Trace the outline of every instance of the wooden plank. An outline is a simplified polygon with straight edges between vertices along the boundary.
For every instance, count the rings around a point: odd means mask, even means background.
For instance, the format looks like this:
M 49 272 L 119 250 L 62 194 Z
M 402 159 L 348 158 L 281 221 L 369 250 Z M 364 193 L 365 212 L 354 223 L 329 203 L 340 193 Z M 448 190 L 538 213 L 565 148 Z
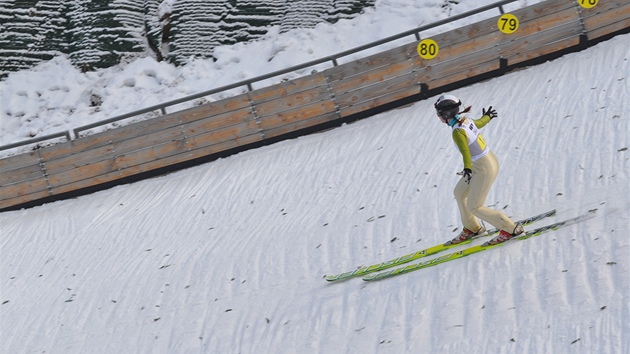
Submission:
M 602 17 L 606 17 L 610 20 L 606 24 L 610 24 L 630 17 L 630 14 L 625 9 L 630 3 L 626 0 L 599 0 L 596 6 L 589 9 L 576 5 L 580 12 L 581 16 L 585 21 L 591 18 Z
M 143 164 L 152 161 L 156 161 L 171 156 L 181 154 L 188 150 L 187 146 L 187 139 L 184 138 L 168 142 L 163 144 L 152 146 L 142 150 L 138 150 L 119 155 L 114 158 L 114 162 L 119 169 L 123 170 L 134 166 Z
M 561 50 L 576 46 L 580 43 L 579 32 L 574 36 L 558 40 L 549 44 L 535 47 L 533 47 L 530 49 L 526 49 L 522 52 L 518 52 L 512 55 L 506 56 L 509 64 L 512 65 L 520 63 L 529 60 L 541 57 L 541 56 L 557 52 Z
M 0 186 L 4 186 L 10 184 L 26 181 L 39 178 L 44 178 L 45 176 L 42 170 L 42 168 L 39 164 L 37 165 L 32 165 L 9 171 L 5 172 L 0 172 Z
M 496 55 L 494 48 L 518 38 L 540 32 L 547 28 L 552 28 L 570 22 L 579 20 L 576 5 L 565 0 L 555 0 L 537 4 L 513 12 L 519 19 L 520 24 L 517 32 L 510 35 L 503 34 L 497 27 L 498 16 L 470 25 L 430 37 L 438 43 L 440 50 L 436 58 L 426 61 L 418 56 L 414 59 L 416 67 L 435 66 L 439 63 L 461 58 L 474 53 L 487 51 L 489 55 Z M 449 65 L 457 66 L 459 64 L 449 63 Z
M 122 151 L 141 149 L 152 137 L 154 143 L 165 140 L 169 140 L 170 136 L 163 133 L 173 133 L 172 137 L 183 136 L 181 127 L 176 127 L 144 138 L 144 136 L 126 140 L 113 145 L 104 146 L 76 154 L 74 154 L 46 163 L 47 172 L 51 174 L 51 185 L 56 186 L 67 184 L 77 180 L 85 180 L 98 175 L 109 173 L 116 168 L 113 162 L 114 157 Z M 228 114 L 228 118 L 224 116 L 210 118 L 204 121 L 192 123 L 188 126 L 186 132 L 193 135 L 201 129 L 213 127 L 217 129 L 223 124 L 227 122 L 229 129 L 217 130 L 211 135 L 215 139 L 222 134 L 234 135 L 234 131 L 240 129 L 238 125 L 234 125 L 235 121 L 244 119 L 249 120 L 250 132 L 258 133 L 258 126 L 252 121 L 253 116 L 247 108 L 236 114 Z M 35 191 L 31 190 L 26 191 L 25 188 L 47 188 L 48 184 L 43 179 L 35 183 L 27 183 L 15 184 L 9 189 L 3 189 L 3 193 L 16 194 L 18 190 L 22 194 Z M 39 170 L 39 165 L 35 166 Z
M 495 55 L 509 58 L 509 64 L 518 63 L 532 58 L 538 55 L 548 54 L 555 47 L 545 44 L 552 41 L 558 50 L 574 45 L 577 39 L 573 38 L 564 43 L 560 42 L 568 37 L 578 36 L 581 31 L 576 9 L 557 1 L 549 4 L 538 6 L 525 12 L 524 18 L 532 18 L 533 14 L 538 14 L 545 11 L 556 11 L 523 23 L 514 35 L 503 35 L 497 30 L 492 34 L 476 39 L 477 42 L 481 41 L 487 45 L 493 37 L 498 41 L 494 45 L 501 45 L 496 50 L 488 49 L 482 52 L 485 56 L 473 51 L 476 46 L 469 46 L 468 42 L 446 48 L 440 51 L 439 58 L 448 58 L 455 57 L 454 62 L 444 61 L 433 65 L 419 78 L 420 82 L 427 83 L 431 89 L 495 70 L 499 68 L 499 62 L 491 58 Z M 496 21 L 493 26 L 496 30 Z
M 441 52 L 444 49 L 451 46 L 458 46 L 467 47 L 470 41 L 477 42 L 487 42 L 489 38 L 491 39 L 501 34 L 497 27 L 497 17 L 486 19 L 479 22 L 428 37 L 427 37 L 437 42 Z M 419 44 L 419 40 L 415 45 Z M 441 53 L 438 54 L 441 58 Z
M 184 135 L 183 128 L 179 126 L 154 133 L 150 135 L 136 137 L 111 144 L 84 151 L 53 160 L 45 162 L 45 167 L 48 174 L 57 174 L 62 172 L 76 169 L 76 168 L 95 164 L 107 160 L 112 160 L 115 156 L 132 151 L 145 149 L 149 146 L 153 146 L 158 145 L 175 140 L 183 139 Z
M 33 201 L 45 198 L 50 196 L 51 194 L 47 189 L 42 191 L 36 192 L 28 194 L 24 194 L 7 199 L 0 200 L 0 209 L 8 208 L 14 206 Z
M 501 33 L 496 33 L 499 31 L 496 31 L 486 35 L 481 36 L 466 42 L 459 43 L 449 46 L 441 47 L 436 58 L 429 60 L 425 60 L 418 56 L 418 57 L 414 59 L 414 65 L 419 68 L 430 66 L 435 66 L 444 63 L 456 66 L 460 64 L 452 63 L 453 60 L 463 61 L 472 60 L 470 56 L 474 56 L 483 60 L 491 56 L 494 58 L 498 55 L 496 47 L 501 38 Z
M 17 195 L 13 198 L 0 201 L 0 206 L 4 208 L 25 203 L 46 197 L 52 194 L 58 194 L 65 193 L 130 176 L 140 173 L 201 157 L 206 156 L 245 145 L 261 141 L 262 137 L 258 132 L 254 122 L 248 122 L 253 126 L 252 130 L 255 134 L 232 139 L 216 143 L 216 132 L 202 135 L 214 135 L 209 140 L 207 136 L 198 135 L 182 145 L 186 149 L 179 149 L 182 153 L 168 156 L 164 158 L 133 165 L 137 161 L 126 155 L 127 159 L 118 159 L 117 164 L 113 160 L 101 161 L 93 165 L 83 166 L 71 171 L 67 171 L 50 176 L 52 188 L 48 192 L 48 186 L 43 179 L 35 180 L 38 185 L 25 183 L 8 188 L 2 187 L 2 194 Z M 32 193 L 38 189 L 44 192 Z M 244 129 L 235 129 L 241 133 Z M 118 170 L 115 166 L 124 167 Z M 215 141 L 207 145 L 207 141 Z M 166 149 L 167 152 L 174 149 Z
M 341 117 L 347 117 L 353 114 L 363 112 L 369 109 L 375 108 L 394 101 L 412 96 L 420 92 L 420 86 L 408 86 L 406 88 L 377 97 L 370 100 L 360 102 L 347 107 L 341 108 L 340 113 Z
M 44 174 L 41 169 L 39 151 L 34 151 L 27 153 L 13 156 L 0 160 L 1 164 L 0 175 L 0 205 L 7 204 L 6 200 L 10 200 L 24 196 L 33 192 L 43 192 L 48 195 L 48 184 Z
M 571 8 L 549 15 L 544 15 L 536 19 L 529 21 L 520 23 L 519 28 L 513 35 L 503 35 L 498 45 L 505 48 L 511 46 L 513 42 L 518 42 L 524 39 L 533 44 L 547 40 L 554 41 L 558 39 L 565 38 L 564 32 L 568 31 L 572 33 L 577 30 L 582 30 L 579 14 L 575 8 Z
M 544 55 L 559 51 L 570 47 L 579 44 L 579 37 L 583 30 L 579 21 L 575 21 L 555 28 L 554 29 L 536 33 L 532 35 L 519 38 L 503 45 L 500 50 L 501 56 L 507 59 L 509 65 L 518 63 Z
M 446 52 L 445 57 L 452 58 L 449 60 L 441 60 L 435 61 L 430 65 L 417 72 L 419 82 L 426 83 L 436 80 L 442 80 L 446 77 L 454 74 L 471 71 L 471 75 L 479 75 L 496 69 L 495 65 L 499 65 L 499 50 L 497 46 L 492 48 L 478 49 L 469 48 L 469 51 L 463 52 L 458 56 L 450 54 L 450 48 L 447 48 L 443 51 Z M 483 66 L 489 62 L 496 63 L 489 66 Z M 480 69 L 487 68 L 487 72 Z M 459 44 L 454 47 L 462 47 Z M 455 52 L 460 50 L 455 48 Z
M 454 57 L 450 60 L 442 61 L 436 63 L 430 66 L 432 76 L 430 79 L 436 78 L 436 76 L 443 75 L 448 75 L 452 73 L 464 71 L 469 68 L 477 67 L 479 64 L 490 61 L 497 61 L 500 57 L 499 47 L 495 47 L 477 50 L 471 50 L 459 56 Z M 425 80 L 424 76 L 420 76 L 421 80 Z
M 592 30 L 588 34 L 588 38 L 590 40 L 599 38 L 625 29 L 630 28 L 630 19 L 627 19 L 602 27 Z
M 55 174 L 74 169 L 84 166 L 93 164 L 100 161 L 106 160 L 110 160 L 116 155 L 114 144 L 111 145 L 103 146 L 73 154 L 67 155 L 60 158 L 49 161 L 43 163 L 45 169 L 48 174 Z
M 172 113 L 162 116 L 141 121 L 76 139 L 72 141 L 56 145 L 42 149 L 43 153 L 43 157 L 46 161 L 107 145 L 141 135 L 145 135 L 174 127 L 186 123 L 225 113 L 242 109 L 250 106 L 248 96 L 245 94 L 214 102 Z
M 258 135 L 262 141 L 262 138 L 259 133 L 259 127 L 255 121 L 251 121 L 239 125 L 235 125 L 175 141 L 168 142 L 160 145 L 152 146 L 142 150 L 138 150 L 116 156 L 114 160 L 119 169 L 126 169 L 130 167 L 147 163 L 154 160 L 160 160 L 172 156 L 184 153 L 185 151 L 198 149 L 209 146 L 216 145 L 229 141 L 236 140 L 243 137 L 254 135 Z
M 314 103 L 332 99 L 327 86 L 314 87 L 315 88 L 290 95 L 283 98 L 258 104 L 255 107 L 257 113 L 259 117 L 263 117 L 290 110 L 294 110 L 297 108 L 310 105 Z
M 210 140 L 205 144 L 209 145 L 216 144 L 228 140 L 232 140 L 236 137 L 243 135 L 258 134 L 258 127 L 255 121 L 251 121 L 240 125 L 234 125 L 207 133 L 201 134 L 191 138 L 185 139 L 184 137 L 174 140 L 169 140 L 164 143 L 143 148 L 136 148 L 126 153 L 121 154 L 113 149 L 109 154 L 111 157 L 94 161 L 88 164 L 79 164 L 75 167 L 71 169 L 56 170 L 49 170 L 49 176 L 50 184 L 54 187 L 90 178 L 122 169 L 170 156 L 180 154 L 186 150 L 191 149 L 189 141 L 195 141 L 203 139 Z
M 111 157 L 139 150 L 146 149 L 147 147 L 159 145 L 172 141 L 180 140 L 185 137 L 184 126 L 180 125 L 167 129 L 152 133 L 153 134 L 139 136 L 129 139 L 117 142 L 113 144 L 113 148 L 111 153 Z
M 549 0 L 510 12 L 518 17 L 520 25 L 518 30 L 515 34 L 509 35 L 505 35 L 498 29 L 497 24 L 499 15 L 462 27 L 428 37 L 436 41 L 440 48 L 439 58 L 443 55 L 442 51 L 448 47 L 459 48 L 454 54 L 467 52 L 469 50 L 477 50 L 494 46 L 494 41 L 506 36 L 511 36 L 523 34 L 524 27 L 528 27 L 528 22 L 548 22 L 552 27 L 554 22 L 561 23 L 566 20 L 566 16 L 567 9 L 577 14 L 576 4 L 571 1 L 563 0 Z M 542 31 L 542 27 L 537 29 Z
M 612 0 L 601 0 L 595 8 L 587 9 L 582 9 L 581 12 L 586 33 L 589 39 L 595 39 L 624 29 L 630 27 L 630 2 L 619 0 L 616 1 Z
M 232 126 L 240 125 L 255 120 L 255 116 L 250 106 L 242 109 L 217 115 L 201 120 L 189 123 L 183 126 L 186 136 L 191 136 L 198 135 L 203 133 L 221 129 Z
M 109 144 L 120 139 L 119 137 L 125 135 L 130 126 L 122 126 L 124 127 L 117 128 L 80 138 L 41 149 L 40 152 L 45 160 L 49 161 L 66 157 L 73 154 L 101 147 Z
M 49 148 L 42 149 L 44 159 L 48 161 L 56 159 L 73 154 L 98 148 L 140 135 L 144 135 L 172 127 L 176 126 L 180 123 L 174 114 L 170 114 L 122 126 L 76 139 L 66 143 L 56 145 Z
M 111 176 L 117 173 L 121 176 L 125 175 L 122 171 L 134 166 L 146 164 L 152 161 L 164 160 L 164 158 L 182 154 L 189 150 L 212 145 L 218 145 L 227 141 L 234 141 L 241 137 L 251 135 L 258 135 L 257 139 L 261 140 L 256 122 L 251 121 L 241 124 L 244 126 L 237 125 L 187 138 L 173 141 L 139 150 L 117 155 L 113 158 L 99 161 L 71 169 L 49 174 L 49 178 L 50 184 L 53 188 L 73 183 L 77 181 L 92 179 L 102 175 L 107 175 Z M 165 167 L 168 165 L 156 165 L 159 167 Z
M 520 27 L 527 25 L 527 22 L 534 21 L 541 21 L 541 19 L 548 17 L 552 18 L 557 16 L 560 17 L 564 17 L 565 10 L 571 9 L 577 13 L 577 3 L 573 0 L 549 0 L 518 9 L 512 12 L 510 12 L 519 18 L 519 28 L 515 34 L 520 32 L 523 29 Z M 545 19 L 541 22 L 546 22 L 551 19 Z M 540 30 L 544 30 L 543 26 Z M 557 19 L 561 21 L 563 19 Z
M 297 131 L 303 129 L 309 128 L 338 119 L 340 115 L 336 112 L 331 112 L 325 114 L 316 116 L 312 118 L 296 121 L 292 123 L 285 125 L 278 126 L 271 129 L 265 130 L 265 138 L 272 138 Z
M 466 79 L 472 78 L 476 76 L 481 75 L 496 70 L 500 69 L 500 60 L 497 59 L 487 61 L 478 63 L 474 66 L 470 66 L 459 68 L 454 66 L 450 66 L 445 69 L 439 70 L 439 73 L 430 72 L 434 67 L 427 68 L 427 73 L 422 77 L 430 79 L 421 82 L 426 84 L 429 89 L 434 89 Z
M 45 178 L 40 178 L 21 182 L 15 183 L 0 187 L 0 200 L 8 200 L 17 198 L 38 192 L 45 191 L 45 195 L 48 196 L 48 188 L 49 186 Z
M 209 146 L 204 147 L 200 149 L 187 150 L 180 154 L 175 155 L 122 169 L 95 176 L 90 178 L 56 186 L 51 189 L 52 194 L 60 194 L 79 190 L 83 188 L 90 187 L 143 173 L 163 167 L 184 162 L 222 152 L 231 149 L 250 144 L 255 143 L 261 140 L 260 135 L 252 135 Z M 32 200 L 23 200 L 19 203 L 24 203 Z
M 30 152 L 21 154 L 7 157 L 0 160 L 0 172 L 6 172 L 22 168 L 28 166 L 34 165 L 38 165 L 40 161 L 39 151 L 32 151 Z
M 414 69 L 414 63 L 412 59 L 407 60 L 383 67 L 379 67 L 365 72 L 361 75 L 353 76 L 340 80 L 331 83 L 331 89 L 336 97 L 347 92 L 358 89 L 362 87 L 380 82 L 411 73 Z
M 111 159 L 118 155 L 137 150 L 147 149 L 147 147 L 159 145 L 168 142 L 181 139 L 188 135 L 198 134 L 198 131 L 216 129 L 237 124 L 240 122 L 254 119 L 249 107 L 243 109 L 222 114 L 202 120 L 194 121 L 185 125 L 181 124 L 177 126 L 145 135 L 138 136 L 89 150 L 83 151 L 50 161 L 45 161 L 45 166 L 48 173 L 56 173 L 95 163 L 101 161 Z
M 259 121 L 260 126 L 265 134 L 266 130 L 271 130 L 280 127 L 296 123 L 296 122 L 331 113 L 336 112 L 335 104 L 331 101 L 321 101 L 323 102 L 318 102 L 292 110 L 281 112 L 261 118 Z
M 172 113 L 171 114 L 177 118 L 181 123 L 186 123 L 208 118 L 230 112 L 237 111 L 251 107 L 250 101 L 248 93 L 244 93 L 236 96 L 205 104 L 192 108 Z
M 335 81 L 344 79 L 356 75 L 361 75 L 365 72 L 380 67 L 393 65 L 397 63 L 406 61 L 410 58 L 417 56 L 416 48 L 418 43 L 411 43 L 383 52 L 379 53 L 360 59 L 325 70 L 324 73 L 331 84 Z
M 242 146 L 236 142 L 243 142 L 243 144 L 249 144 L 255 142 L 263 141 L 263 136 L 260 132 L 260 127 L 257 121 L 249 121 L 239 125 L 227 127 L 219 130 L 216 130 L 193 136 L 187 138 L 186 145 L 189 150 L 202 150 L 214 146 L 229 146 L 230 148 L 234 148 Z M 212 149 L 213 153 L 224 151 L 217 149 Z
M 392 92 L 403 90 L 410 87 L 415 87 L 419 93 L 420 88 L 417 76 L 413 72 L 402 76 L 396 77 L 386 81 L 379 82 L 375 84 L 363 87 L 359 89 L 345 93 L 337 95 L 335 102 L 340 109 L 342 109 L 367 100 L 386 95 Z
M 49 174 L 49 183 L 51 187 L 55 187 L 94 177 L 96 176 L 118 171 L 118 168 L 115 163 L 114 159 L 108 159 L 106 160 L 98 161 L 92 164 L 80 166 L 70 170 L 64 170 L 60 172 Z
M 258 89 L 250 92 L 249 96 L 252 102 L 256 105 L 269 101 L 277 100 L 295 94 L 310 90 L 314 88 L 327 86 L 326 78 L 321 72 L 316 74 L 309 75 L 284 82 L 264 88 Z
M 429 70 L 419 77 L 419 81 L 428 84 L 430 88 L 434 88 L 495 70 L 499 68 L 499 63 L 496 59 L 500 56 L 509 56 L 514 63 L 528 59 L 537 52 L 531 51 L 533 46 L 547 35 L 558 33 L 558 38 L 552 39 L 556 42 L 565 35 L 570 36 L 578 29 L 579 21 L 575 7 L 561 1 L 553 1 L 546 4 L 541 4 L 524 9 L 521 13 L 515 12 L 521 22 L 519 29 L 515 34 L 505 35 L 497 29 L 496 18 L 487 23 L 487 30 L 477 32 L 478 37 L 468 41 L 452 45 L 440 50 L 438 58 L 427 61 L 416 59 L 417 65 L 430 64 Z M 508 52 L 506 48 L 520 48 L 514 52 Z M 541 52 L 547 54 L 547 48 L 541 48 Z M 556 28 L 563 28 L 564 25 L 568 27 L 556 32 Z M 550 30 L 541 32 L 545 27 Z M 523 55 L 517 54 L 523 51 Z M 567 31 L 572 34 L 567 35 Z M 542 46 L 537 44 L 537 48 Z
M 158 146 L 162 144 L 188 137 L 211 133 L 222 134 L 227 131 L 237 131 L 240 129 L 245 129 L 251 125 L 255 125 L 254 116 L 249 106 L 238 110 L 229 112 L 199 120 L 194 121 L 169 129 L 154 133 L 148 136 L 144 136 L 119 142 L 114 145 L 116 155 L 118 155 L 146 149 L 152 146 Z M 244 131 L 243 134 L 248 135 L 250 131 Z

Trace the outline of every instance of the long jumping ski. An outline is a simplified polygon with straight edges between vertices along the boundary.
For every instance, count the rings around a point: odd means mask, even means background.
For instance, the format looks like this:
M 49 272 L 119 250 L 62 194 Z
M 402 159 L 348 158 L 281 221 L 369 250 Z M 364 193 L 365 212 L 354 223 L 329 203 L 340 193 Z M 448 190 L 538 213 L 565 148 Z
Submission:
M 448 254 L 426 261 L 421 262 L 411 265 L 394 269 L 390 271 L 368 275 L 362 279 L 368 281 L 374 281 L 399 275 L 426 268 L 457 259 L 476 253 L 498 247 L 508 243 L 524 240 L 532 237 L 541 235 L 549 231 L 551 231 L 589 219 L 595 216 L 595 210 L 590 210 L 589 212 L 573 218 L 558 222 L 529 231 L 521 236 L 517 236 L 505 242 L 493 245 L 485 243 Z
M 499 232 L 498 228 L 488 231 L 485 235 L 480 235 L 464 242 L 453 245 L 448 245 L 440 244 L 409 254 L 384 262 L 368 266 L 360 267 L 354 270 L 336 275 L 329 275 L 324 278 L 328 281 L 331 282 L 346 280 L 355 277 L 401 265 L 418 259 L 436 254 L 457 246 L 468 244 L 473 240 L 480 237 L 491 236 Z M 555 215 L 556 211 L 554 208 L 553 210 L 521 220 L 517 221 L 525 226 L 545 218 Z

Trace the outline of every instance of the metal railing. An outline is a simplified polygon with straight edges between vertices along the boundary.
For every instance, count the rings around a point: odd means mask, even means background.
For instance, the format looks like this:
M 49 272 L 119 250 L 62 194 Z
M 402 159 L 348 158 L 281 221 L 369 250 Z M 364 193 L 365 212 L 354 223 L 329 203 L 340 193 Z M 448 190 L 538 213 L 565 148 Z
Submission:
M 475 15 L 489 10 L 498 9 L 502 15 L 504 12 L 503 6 L 507 4 L 520 1 L 518 0 L 503 0 L 426 25 L 422 26 L 360 46 L 328 56 L 284 69 L 237 82 L 232 84 L 205 91 L 199 93 L 145 108 L 111 118 L 75 128 L 73 132 L 76 138 L 82 137 L 81 133 L 96 127 L 105 125 L 158 110 L 164 115 L 167 114 L 166 108 L 207 96 L 241 87 L 245 87 L 250 91 L 254 90 L 251 84 L 289 73 L 329 62 L 334 66 L 338 66 L 338 59 L 369 49 L 412 35 L 414 35 L 416 40 L 421 40 L 420 33 L 427 30 L 431 29 Z M 68 141 L 73 139 L 70 132 L 62 132 L 1 146 L 0 151 L 11 149 L 51 140 L 57 138 L 65 137 Z

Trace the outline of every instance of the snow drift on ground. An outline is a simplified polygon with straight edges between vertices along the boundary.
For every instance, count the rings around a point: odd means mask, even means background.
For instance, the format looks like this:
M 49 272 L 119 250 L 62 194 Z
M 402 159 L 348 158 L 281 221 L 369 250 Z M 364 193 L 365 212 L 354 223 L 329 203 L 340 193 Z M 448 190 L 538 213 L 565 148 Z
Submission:
M 630 140 L 630 35 L 621 35 L 587 50 L 452 92 L 473 108 L 474 116 L 491 104 L 500 114 L 482 132 L 501 162 L 501 171 L 486 203 L 518 219 L 556 207 L 558 215 L 540 224 L 572 217 L 596 208 L 596 218 L 534 238 L 373 284 L 358 279 L 336 284 L 326 283 L 323 276 L 390 259 L 446 241 L 461 229 L 452 192 L 462 160 L 451 140 L 449 129 L 438 121 L 432 109 L 434 98 L 321 133 L 256 149 L 179 172 L 69 200 L 0 214 L 0 352 L 5 353 L 613 353 L 630 353 L 630 217 Z M 118 75 L 101 78 L 114 83 L 122 79 Z M 166 68 L 154 77 L 174 75 Z

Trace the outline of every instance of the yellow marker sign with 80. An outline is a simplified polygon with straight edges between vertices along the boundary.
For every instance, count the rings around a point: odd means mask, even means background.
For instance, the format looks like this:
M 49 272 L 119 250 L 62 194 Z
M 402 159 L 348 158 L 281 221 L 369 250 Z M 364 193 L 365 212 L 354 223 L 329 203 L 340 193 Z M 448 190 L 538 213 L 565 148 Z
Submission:
M 436 57 L 439 51 L 439 46 L 434 40 L 430 39 L 424 39 L 419 43 L 417 47 L 417 51 L 420 57 L 424 59 L 432 59 Z

